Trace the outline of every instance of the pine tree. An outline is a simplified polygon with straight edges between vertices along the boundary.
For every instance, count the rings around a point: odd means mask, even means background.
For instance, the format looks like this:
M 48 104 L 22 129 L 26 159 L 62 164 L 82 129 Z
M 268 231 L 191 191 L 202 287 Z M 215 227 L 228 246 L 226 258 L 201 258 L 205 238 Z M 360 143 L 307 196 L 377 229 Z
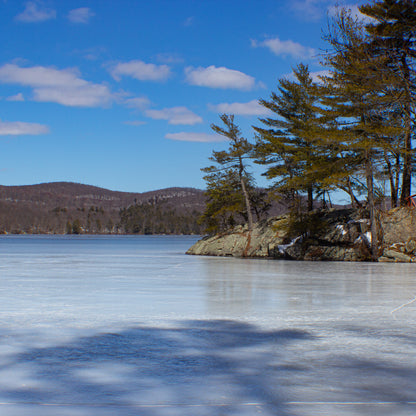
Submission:
M 207 189 L 205 194 L 207 197 L 206 207 L 201 217 L 199 222 L 205 225 L 205 231 L 210 234 L 223 231 L 233 227 L 239 223 L 248 221 L 244 215 L 244 204 L 237 172 L 234 170 L 230 169 L 226 171 L 216 172 L 211 172 L 204 177 L 207 184 Z
M 330 118 L 334 120 L 333 128 L 326 131 L 329 140 L 341 148 L 343 154 L 348 155 L 351 163 L 351 172 L 356 175 L 365 177 L 365 185 L 367 193 L 367 203 L 370 214 L 371 232 L 371 251 L 376 257 L 377 245 L 377 233 L 375 213 L 375 179 L 383 171 L 387 153 L 392 150 L 392 138 L 398 135 L 397 126 L 390 123 L 393 113 L 388 105 L 389 98 L 386 93 L 386 84 L 389 80 L 384 73 L 378 70 L 384 63 L 384 57 L 375 54 L 368 36 L 362 23 L 352 17 L 350 11 L 344 8 L 340 10 L 338 15 L 333 19 L 330 31 L 326 38 L 332 47 L 332 51 L 325 56 L 325 64 L 329 67 L 330 75 L 324 78 L 324 86 L 322 90 L 325 96 L 323 103 Z
M 268 166 L 264 176 L 275 181 L 273 188 L 277 193 L 286 195 L 294 204 L 299 194 L 307 193 L 307 211 L 313 210 L 314 192 L 323 192 L 322 180 L 327 175 L 322 165 L 328 161 L 325 146 L 316 134 L 317 128 L 321 123 L 318 107 L 319 99 L 316 86 L 311 77 L 307 66 L 300 64 L 293 70 L 295 81 L 283 78 L 278 81 L 278 93 L 272 92 L 270 100 L 260 100 L 261 104 L 273 112 L 275 116 L 259 120 L 267 127 L 254 127 L 257 133 L 256 153 L 256 163 Z
M 252 230 L 253 224 L 252 205 L 250 199 L 250 192 L 254 187 L 253 179 L 247 170 L 248 166 L 246 160 L 250 157 L 253 146 L 248 140 L 241 136 L 241 131 L 234 121 L 234 115 L 222 114 L 220 118 L 224 125 L 223 127 L 214 124 L 210 127 L 217 133 L 224 136 L 228 139 L 230 144 L 228 150 L 220 151 L 213 151 L 212 156 L 210 159 L 215 164 L 201 170 L 207 174 L 204 178 L 207 183 L 207 194 L 208 200 L 206 210 L 202 217 L 202 221 L 207 224 L 207 231 L 211 232 L 220 230 L 235 225 L 241 215 L 247 221 L 249 230 Z
M 382 65 L 378 65 L 377 69 L 386 79 L 385 97 L 389 99 L 389 105 L 397 108 L 401 116 L 402 126 L 402 152 L 403 156 L 402 179 L 400 202 L 402 206 L 406 204 L 411 193 L 411 183 L 414 152 L 412 148 L 412 141 L 415 129 L 416 87 L 416 0 L 379 0 L 367 5 L 361 6 L 359 11 L 373 19 L 365 26 L 370 38 L 368 42 L 374 56 L 378 57 Z

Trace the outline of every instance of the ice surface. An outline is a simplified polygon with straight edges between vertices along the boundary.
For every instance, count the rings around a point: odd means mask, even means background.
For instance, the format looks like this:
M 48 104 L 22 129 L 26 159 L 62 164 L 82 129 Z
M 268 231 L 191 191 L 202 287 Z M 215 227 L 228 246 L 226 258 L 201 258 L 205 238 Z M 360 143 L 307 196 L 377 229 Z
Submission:
M 141 415 L 145 416 L 296 415 L 416 415 L 416 336 L 415 332 L 416 266 L 412 264 L 329 263 L 252 260 L 187 256 L 182 253 L 197 239 L 193 237 L 64 237 L 0 236 L 0 415 L 5 416 L 74 416 Z

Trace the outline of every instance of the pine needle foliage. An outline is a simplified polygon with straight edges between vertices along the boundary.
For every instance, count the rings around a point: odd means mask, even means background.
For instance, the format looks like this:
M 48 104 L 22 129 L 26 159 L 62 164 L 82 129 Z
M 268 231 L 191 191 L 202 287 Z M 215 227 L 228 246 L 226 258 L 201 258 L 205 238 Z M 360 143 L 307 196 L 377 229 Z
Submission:
M 234 121 L 234 115 L 224 114 L 220 116 L 223 126 L 212 124 L 211 128 L 217 133 L 227 138 L 229 142 L 229 149 L 220 151 L 213 151 L 210 159 L 214 164 L 201 170 L 205 173 L 204 179 L 207 184 L 207 204 L 206 209 L 201 218 L 201 223 L 206 224 L 206 232 L 211 233 L 223 231 L 237 224 L 247 223 L 250 231 L 253 226 L 253 211 L 260 215 L 267 209 L 267 205 L 264 201 L 264 197 L 255 187 L 254 179 L 248 170 L 249 165 L 248 161 L 251 157 L 253 146 L 246 138 L 242 137 L 240 129 Z
M 323 120 L 319 108 L 319 98 L 316 86 L 311 77 L 308 66 L 300 64 L 293 70 L 294 80 L 283 78 L 278 81 L 277 92 L 272 92 L 269 100 L 260 99 L 260 104 L 272 112 L 273 116 L 260 119 L 265 127 L 254 127 L 257 134 L 256 139 L 255 153 L 256 163 L 266 166 L 265 177 L 275 181 L 271 188 L 277 193 L 286 196 L 291 202 L 294 208 L 302 194 L 307 194 L 307 211 L 313 210 L 314 196 L 327 190 L 327 186 L 324 182 L 327 175 L 325 167 L 329 168 L 330 150 L 318 135 Z

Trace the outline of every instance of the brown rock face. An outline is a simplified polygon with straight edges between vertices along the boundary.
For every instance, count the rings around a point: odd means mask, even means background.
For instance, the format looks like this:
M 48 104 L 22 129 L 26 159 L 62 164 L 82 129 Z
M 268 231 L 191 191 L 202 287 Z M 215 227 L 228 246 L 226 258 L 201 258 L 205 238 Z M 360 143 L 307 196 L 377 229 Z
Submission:
M 198 255 L 221 256 L 246 257 L 276 257 L 278 252 L 278 245 L 283 243 L 286 236 L 283 225 L 286 221 L 286 217 L 282 216 L 260 224 L 256 224 L 251 233 L 249 233 L 247 227 L 239 226 L 224 234 L 206 237 L 194 244 L 187 252 L 187 254 Z
M 416 209 L 404 207 L 393 209 L 387 212 L 380 212 L 380 223 L 382 231 L 382 243 L 385 248 L 396 243 L 405 243 L 411 239 L 416 239 Z
M 198 242 L 188 250 L 187 254 L 219 256 L 250 257 L 318 261 L 363 261 L 372 260 L 369 249 L 371 237 L 369 231 L 369 222 L 364 213 L 351 210 L 340 210 L 316 213 L 307 219 L 314 227 L 301 231 L 291 228 L 288 216 L 277 217 L 260 224 L 256 224 L 251 233 L 244 227 L 240 226 L 221 235 L 206 237 Z M 379 215 L 379 223 L 381 242 L 379 261 L 398 262 L 416 262 L 416 209 L 400 208 Z

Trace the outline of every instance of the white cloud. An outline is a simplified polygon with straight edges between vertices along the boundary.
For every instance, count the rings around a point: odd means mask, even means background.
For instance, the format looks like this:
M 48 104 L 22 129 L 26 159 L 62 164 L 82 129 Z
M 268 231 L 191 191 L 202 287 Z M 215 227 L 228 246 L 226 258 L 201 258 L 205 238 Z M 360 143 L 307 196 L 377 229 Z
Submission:
M 25 4 L 25 8 L 23 12 L 16 16 L 16 20 L 27 23 L 41 22 L 52 19 L 56 18 L 56 11 L 52 9 L 45 8 L 39 3 L 30 1 Z
M 49 133 L 49 128 L 48 126 L 36 123 L 18 122 L 4 122 L 0 120 L 0 136 L 4 136 L 33 135 L 37 135 Z
M 149 107 L 150 103 L 150 100 L 146 97 L 137 97 L 133 98 L 129 98 L 124 100 L 123 102 L 126 107 L 135 109 L 143 111 L 144 110 Z
M 192 142 L 196 142 L 205 143 L 225 141 L 225 139 L 223 136 L 203 133 L 182 132 L 178 133 L 170 133 L 166 134 L 165 138 L 172 140 Z
M 202 86 L 211 88 L 232 89 L 251 90 L 255 85 L 255 78 L 239 71 L 230 69 L 223 67 L 216 67 L 212 65 L 206 68 L 200 67 L 196 68 L 190 67 L 185 68 L 186 79 L 189 84 L 198 86 Z
M 295 42 L 291 40 L 282 41 L 278 37 L 274 37 L 260 42 L 252 40 L 252 47 L 264 47 L 268 48 L 271 52 L 278 56 L 290 56 L 294 58 L 299 58 L 308 59 L 313 57 L 318 53 L 315 49 L 301 45 L 300 43 Z
M 86 84 L 80 87 L 74 88 L 66 87 L 38 88 L 34 89 L 34 100 L 41 102 L 54 102 L 65 106 L 80 107 L 91 107 L 104 106 L 109 104 L 111 100 L 111 94 L 106 86 L 97 84 L 92 84 L 86 82 Z
M 263 116 L 267 115 L 271 113 L 268 109 L 260 104 L 258 100 L 253 100 L 246 103 L 237 103 L 239 102 L 231 103 L 223 103 L 216 105 L 210 105 L 209 108 L 213 111 L 220 113 L 239 115 L 246 116 Z
M 133 60 L 129 62 L 119 63 L 112 67 L 109 71 L 112 76 L 115 80 L 120 81 L 122 76 L 129 76 L 138 80 L 143 81 L 163 81 L 167 79 L 170 75 L 170 67 L 166 65 L 161 65 L 149 64 L 139 60 Z
M 22 93 L 18 93 L 18 94 L 11 96 L 7 98 L 7 101 L 17 101 L 15 102 L 21 101 L 25 101 L 24 97 Z
M 67 69 L 59 70 L 54 68 L 38 66 L 34 67 L 20 67 L 14 64 L 5 64 L 0 69 L 0 83 L 16 84 L 26 86 L 33 88 L 33 97 L 35 101 L 48 102 L 53 102 L 68 106 L 90 107 L 103 106 L 108 105 L 114 98 L 106 85 L 100 84 L 95 84 L 84 80 L 79 77 L 79 72 L 75 69 Z
M 79 23 L 84 24 L 88 23 L 91 18 L 96 14 L 90 10 L 92 9 L 85 7 L 81 7 L 83 8 L 79 8 L 71 10 L 68 14 L 68 19 L 73 23 Z
M 161 110 L 148 110 L 144 113 L 149 117 L 155 119 L 168 120 L 168 124 L 179 125 L 192 125 L 203 122 L 202 118 L 185 107 L 174 107 L 170 108 L 166 108 Z

